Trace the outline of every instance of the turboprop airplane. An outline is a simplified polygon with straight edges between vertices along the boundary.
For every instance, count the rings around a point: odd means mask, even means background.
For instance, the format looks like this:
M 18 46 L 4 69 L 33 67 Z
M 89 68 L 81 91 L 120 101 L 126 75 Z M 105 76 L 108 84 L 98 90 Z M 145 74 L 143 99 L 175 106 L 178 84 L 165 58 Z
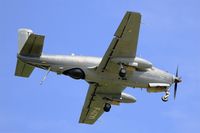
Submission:
M 132 103 L 136 102 L 136 98 L 123 92 L 126 87 L 139 88 L 146 88 L 147 92 L 163 92 L 166 94 L 161 98 L 164 102 L 168 101 L 169 94 L 169 89 L 172 84 L 174 84 L 174 98 L 176 97 L 177 85 L 182 80 L 178 75 L 178 67 L 175 75 L 169 73 L 154 67 L 152 63 L 144 59 L 137 57 L 136 56 L 137 45 L 141 20 L 141 17 L 140 13 L 134 12 L 127 12 L 114 35 L 113 39 L 103 58 L 84 56 L 79 56 L 73 55 L 69 56 L 61 55 L 44 55 L 42 52 L 45 36 L 35 34 L 29 29 L 18 29 L 18 46 L 17 62 L 15 74 L 16 76 L 25 77 L 29 77 L 35 67 L 47 70 L 47 74 L 45 75 L 44 80 L 49 72 L 50 71 L 72 77 L 72 78 L 85 80 L 89 84 L 89 88 L 87 94 L 80 118 L 79 123 L 92 124 L 105 112 L 109 112 L 111 108 L 111 105 L 118 105 L 121 103 Z

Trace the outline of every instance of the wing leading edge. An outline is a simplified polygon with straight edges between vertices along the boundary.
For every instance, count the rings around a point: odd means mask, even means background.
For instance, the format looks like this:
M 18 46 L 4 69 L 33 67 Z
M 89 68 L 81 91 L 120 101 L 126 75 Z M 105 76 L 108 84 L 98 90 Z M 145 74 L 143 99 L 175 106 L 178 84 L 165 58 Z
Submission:
M 111 72 L 113 71 L 115 66 L 114 66 L 110 60 L 113 58 L 118 58 L 116 57 L 125 58 L 135 58 L 136 55 L 137 45 L 139 35 L 139 31 L 140 27 L 141 17 L 140 13 L 134 12 L 127 12 L 125 15 L 118 28 L 114 35 L 115 36 L 112 41 L 103 58 L 97 70 L 98 72 L 111 71 Z

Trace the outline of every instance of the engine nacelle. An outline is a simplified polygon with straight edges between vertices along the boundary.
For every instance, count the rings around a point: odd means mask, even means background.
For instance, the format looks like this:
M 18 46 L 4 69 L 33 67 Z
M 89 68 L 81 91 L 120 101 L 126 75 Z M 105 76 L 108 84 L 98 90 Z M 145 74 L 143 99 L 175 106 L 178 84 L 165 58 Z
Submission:
M 74 68 L 67 70 L 63 72 L 63 74 L 71 77 L 75 79 L 85 79 L 85 74 L 83 70 L 79 68 Z

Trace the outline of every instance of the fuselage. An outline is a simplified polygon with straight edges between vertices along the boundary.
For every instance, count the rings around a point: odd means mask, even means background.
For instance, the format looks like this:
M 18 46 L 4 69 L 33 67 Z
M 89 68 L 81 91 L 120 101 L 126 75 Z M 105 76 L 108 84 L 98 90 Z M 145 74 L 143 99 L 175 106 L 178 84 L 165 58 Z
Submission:
M 173 75 L 169 73 L 152 66 L 152 67 L 145 70 L 133 69 L 129 70 L 127 73 L 127 79 L 122 81 L 119 77 L 118 73 L 99 73 L 95 71 L 95 70 L 101 62 L 102 58 L 96 57 L 83 56 L 79 56 L 71 55 L 73 56 L 59 55 L 42 55 L 39 57 L 30 57 L 18 55 L 18 58 L 22 61 L 29 64 L 30 65 L 44 69 L 46 69 L 50 68 L 50 70 L 57 73 L 58 74 L 63 74 L 64 71 L 74 68 L 79 68 L 84 71 L 85 75 L 85 80 L 88 82 L 94 82 L 98 83 L 99 82 L 107 84 L 110 82 L 125 86 L 140 88 L 150 88 L 148 83 L 160 83 L 169 84 L 169 85 L 173 84 L 173 80 L 174 76 Z M 141 61 L 147 61 L 141 58 L 136 57 L 134 62 Z M 163 91 L 162 87 L 160 91 Z
M 103 57 L 104 58 L 85 56 L 77 56 L 73 55 L 69 56 L 63 55 L 46 55 L 42 54 L 45 36 L 33 33 L 33 31 L 29 29 L 18 29 L 18 50 L 17 61 L 15 71 L 16 76 L 24 77 L 28 78 L 36 67 L 46 70 L 48 71 L 40 83 L 42 83 L 50 71 L 60 74 L 68 76 L 74 79 L 82 79 L 89 83 L 89 88 L 79 121 L 81 123 L 92 124 L 105 112 L 109 112 L 111 108 L 111 105 L 120 105 L 120 103 L 135 103 L 137 98 L 123 92 L 126 87 L 139 88 L 147 88 L 147 92 L 165 92 L 165 95 L 161 99 L 165 102 L 167 101 L 170 94 L 169 89 L 172 84 L 175 83 L 174 88 L 174 98 L 176 97 L 177 85 L 182 80 L 178 75 L 178 67 L 175 76 L 167 72 L 154 67 L 150 61 L 136 57 L 140 25 L 141 23 L 141 14 L 136 12 L 127 12 L 124 17 L 115 33 L 113 38 Z

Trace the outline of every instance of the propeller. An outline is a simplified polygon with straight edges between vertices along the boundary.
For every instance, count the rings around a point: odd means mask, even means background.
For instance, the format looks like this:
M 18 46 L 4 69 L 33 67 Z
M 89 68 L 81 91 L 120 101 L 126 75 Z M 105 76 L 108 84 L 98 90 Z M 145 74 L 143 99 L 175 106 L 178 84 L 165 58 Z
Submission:
M 179 83 L 182 81 L 180 77 L 178 77 L 178 72 L 179 68 L 177 66 L 176 73 L 174 80 L 175 85 L 174 86 L 174 99 L 176 99 L 176 96 L 178 84 Z

